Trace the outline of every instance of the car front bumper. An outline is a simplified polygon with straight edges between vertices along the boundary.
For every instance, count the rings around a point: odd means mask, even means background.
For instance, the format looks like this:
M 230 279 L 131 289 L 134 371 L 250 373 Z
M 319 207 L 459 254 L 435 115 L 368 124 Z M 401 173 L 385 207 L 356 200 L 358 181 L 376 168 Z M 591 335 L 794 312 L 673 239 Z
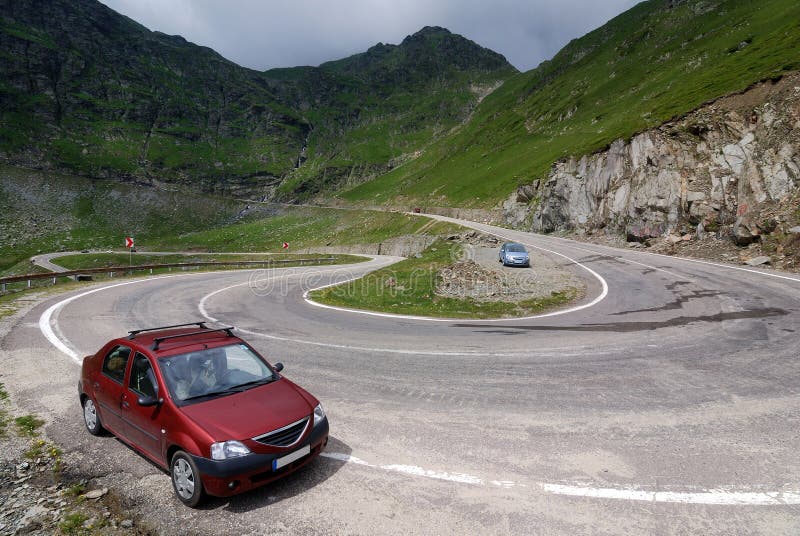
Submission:
M 327 444 L 329 432 L 329 424 L 326 416 L 323 421 L 313 428 L 309 438 L 298 444 L 290 451 L 274 454 L 262 454 L 254 453 L 225 460 L 215 460 L 197 456 L 192 456 L 201 475 L 202 482 L 205 490 L 208 494 L 216 496 L 229 496 L 244 492 L 276 480 L 300 468 L 318 456 Z M 274 460 L 306 446 L 310 446 L 310 453 L 278 470 L 273 471 L 272 466 Z

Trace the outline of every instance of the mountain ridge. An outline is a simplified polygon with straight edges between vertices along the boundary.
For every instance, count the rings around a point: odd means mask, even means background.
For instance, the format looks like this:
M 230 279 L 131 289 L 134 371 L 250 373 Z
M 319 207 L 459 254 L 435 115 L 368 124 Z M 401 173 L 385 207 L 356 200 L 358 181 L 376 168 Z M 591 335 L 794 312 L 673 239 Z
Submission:
M 0 42 L 4 51 L 0 63 L 4 81 L 0 85 L 0 156 L 5 162 L 74 172 L 88 176 L 183 183 L 207 192 L 272 196 L 291 174 L 298 189 L 318 192 L 326 177 L 346 176 L 363 163 L 379 167 L 437 135 L 428 128 L 433 121 L 451 125 L 462 119 L 478 100 L 469 96 L 469 83 L 504 78 L 517 71 L 500 56 L 448 31 L 451 40 L 459 42 L 467 61 L 450 69 L 442 80 L 445 89 L 428 101 L 422 83 L 430 73 L 419 70 L 409 58 L 396 58 L 408 45 L 388 45 L 393 65 L 383 65 L 372 57 L 361 79 L 346 71 L 338 72 L 335 65 L 260 72 L 239 66 L 210 49 L 190 43 L 182 37 L 153 32 L 93 0 L 1 1 L 0 6 Z M 382 139 L 373 155 L 358 148 L 362 135 Z M 433 50 L 437 66 L 451 64 L 447 51 Z M 391 123 L 401 114 L 407 118 L 398 133 Z M 496 60 L 489 70 L 480 68 L 483 56 Z M 282 190 L 286 197 L 295 196 L 292 184 Z M 431 39 L 424 31 L 409 41 Z M 308 161 L 310 165 L 300 173 L 295 170 Z M 448 105 L 460 97 L 462 106 Z M 394 78 L 369 76 L 390 73 Z M 471 57 L 479 67 L 469 66 Z
M 618 139 L 624 139 L 694 110 L 706 102 L 743 89 L 755 83 L 800 69 L 795 52 L 800 46 L 800 4 L 787 0 L 767 0 L 759 4 L 730 0 L 667 2 L 660 0 L 650 0 L 637 5 L 579 39 L 573 40 L 552 58 L 535 69 L 510 78 L 477 107 L 474 120 L 461 131 L 428 147 L 420 159 L 339 196 L 348 203 L 395 204 L 424 203 L 446 207 L 497 207 L 518 186 L 545 178 L 556 162 L 601 150 Z

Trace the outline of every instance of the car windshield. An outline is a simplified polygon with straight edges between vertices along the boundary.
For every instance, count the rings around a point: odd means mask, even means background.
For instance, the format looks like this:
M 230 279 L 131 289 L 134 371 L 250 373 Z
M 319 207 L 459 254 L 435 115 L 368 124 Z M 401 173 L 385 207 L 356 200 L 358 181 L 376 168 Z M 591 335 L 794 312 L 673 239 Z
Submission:
M 277 378 L 261 358 L 247 346 L 243 344 L 236 344 L 172 356 L 159 358 L 159 366 L 173 400 L 178 403 L 211 398 L 239 392 L 273 381 Z
M 522 253 L 526 252 L 525 248 L 521 245 L 517 244 L 512 244 L 507 247 L 507 251 L 510 252 L 515 252 Z

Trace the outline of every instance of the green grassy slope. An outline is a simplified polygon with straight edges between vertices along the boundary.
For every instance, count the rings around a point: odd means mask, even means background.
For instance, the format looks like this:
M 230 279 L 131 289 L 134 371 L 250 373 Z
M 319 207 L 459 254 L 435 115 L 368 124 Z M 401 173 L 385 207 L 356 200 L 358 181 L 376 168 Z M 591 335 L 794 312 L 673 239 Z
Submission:
M 271 217 L 182 234 L 161 240 L 161 247 L 176 250 L 187 250 L 191 249 L 221 251 L 251 251 L 280 252 L 284 241 L 290 244 L 289 251 L 318 246 L 343 246 L 378 243 L 394 237 L 416 233 L 429 223 L 430 219 L 411 216 L 402 213 L 320 208 L 316 207 L 287 207 L 285 212 Z M 423 230 L 424 234 L 435 235 L 456 232 L 457 227 L 443 222 L 439 222 Z
M 157 243 L 165 237 L 200 228 L 211 228 L 231 223 L 245 205 L 234 200 L 218 198 L 181 191 L 166 191 L 109 181 L 91 180 L 79 177 L 38 172 L 3 165 L 0 169 L 0 270 L 4 270 L 34 254 L 53 251 L 110 248 L 122 248 L 125 236 L 134 236 L 142 246 Z
M 386 171 L 409 157 L 419 148 L 445 135 L 464 120 L 475 107 L 481 94 L 517 72 L 503 57 L 443 28 L 426 27 L 397 45 L 379 44 L 360 54 L 323 64 L 318 68 L 304 67 L 266 71 L 265 76 L 287 91 L 286 99 L 299 105 L 312 128 L 307 141 L 307 150 L 301 166 L 291 172 L 278 190 L 284 199 L 303 200 L 320 192 L 331 191 Z
M 455 134 L 427 149 L 422 157 L 372 181 L 340 194 L 343 199 L 353 202 L 406 204 L 408 200 L 424 201 L 430 205 L 491 207 L 503 199 L 518 185 L 545 176 L 554 162 L 570 155 L 583 155 L 603 148 L 616 139 L 625 138 L 693 110 L 705 102 L 745 88 L 758 81 L 800 68 L 800 4 L 795 0 L 687 0 L 670 9 L 664 0 L 652 0 L 642 3 L 580 39 L 572 41 L 550 61 L 511 79 L 481 103 L 471 122 Z
M 189 43 L 182 38 L 151 31 L 94 0 L 53 0 L 46 2 L 0 2 L 0 74 L 0 153 L 11 161 L 27 162 L 44 154 L 49 165 L 88 176 L 157 176 L 161 179 L 186 182 L 208 190 L 221 190 L 213 184 L 229 177 L 270 179 L 290 169 L 307 130 L 299 112 L 278 101 L 258 72 L 235 65 L 209 49 Z
M 390 168 L 390 161 L 427 143 L 465 119 L 477 103 L 479 89 L 517 73 L 502 56 L 440 28 L 425 28 L 396 45 L 377 45 L 365 53 L 324 65 L 260 72 L 235 65 L 212 50 L 189 43 L 182 38 L 151 31 L 94 0 L 50 0 L 46 2 L 0 1 L 0 161 L 26 166 L 41 166 L 86 176 L 180 183 L 201 191 L 226 194 L 272 195 L 279 183 L 282 199 L 303 200 L 323 190 L 335 189 L 348 180 L 359 180 Z
M 420 232 L 433 235 L 454 232 L 454 226 L 440 222 L 422 230 L 431 220 L 399 213 L 254 204 L 181 190 L 168 191 L 111 181 L 91 180 L 79 177 L 38 172 L 0 165 L 0 275 L 32 272 L 28 257 L 43 252 L 90 249 L 122 249 L 125 236 L 133 236 L 140 251 L 181 250 L 227 252 L 282 252 L 282 241 L 290 242 L 290 252 L 309 247 L 377 243 L 392 237 Z

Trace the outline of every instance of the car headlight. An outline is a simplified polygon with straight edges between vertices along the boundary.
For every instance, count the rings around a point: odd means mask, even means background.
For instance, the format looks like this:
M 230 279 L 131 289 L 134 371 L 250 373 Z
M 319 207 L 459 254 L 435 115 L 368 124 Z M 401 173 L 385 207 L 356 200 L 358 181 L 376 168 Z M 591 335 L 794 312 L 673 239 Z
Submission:
M 314 412 L 314 426 L 318 425 L 325 418 L 325 414 L 324 409 L 321 403 L 315 407 Z
M 248 447 L 236 440 L 230 440 L 228 441 L 212 443 L 211 448 L 211 455 L 213 460 L 223 460 L 246 455 L 251 453 Z

